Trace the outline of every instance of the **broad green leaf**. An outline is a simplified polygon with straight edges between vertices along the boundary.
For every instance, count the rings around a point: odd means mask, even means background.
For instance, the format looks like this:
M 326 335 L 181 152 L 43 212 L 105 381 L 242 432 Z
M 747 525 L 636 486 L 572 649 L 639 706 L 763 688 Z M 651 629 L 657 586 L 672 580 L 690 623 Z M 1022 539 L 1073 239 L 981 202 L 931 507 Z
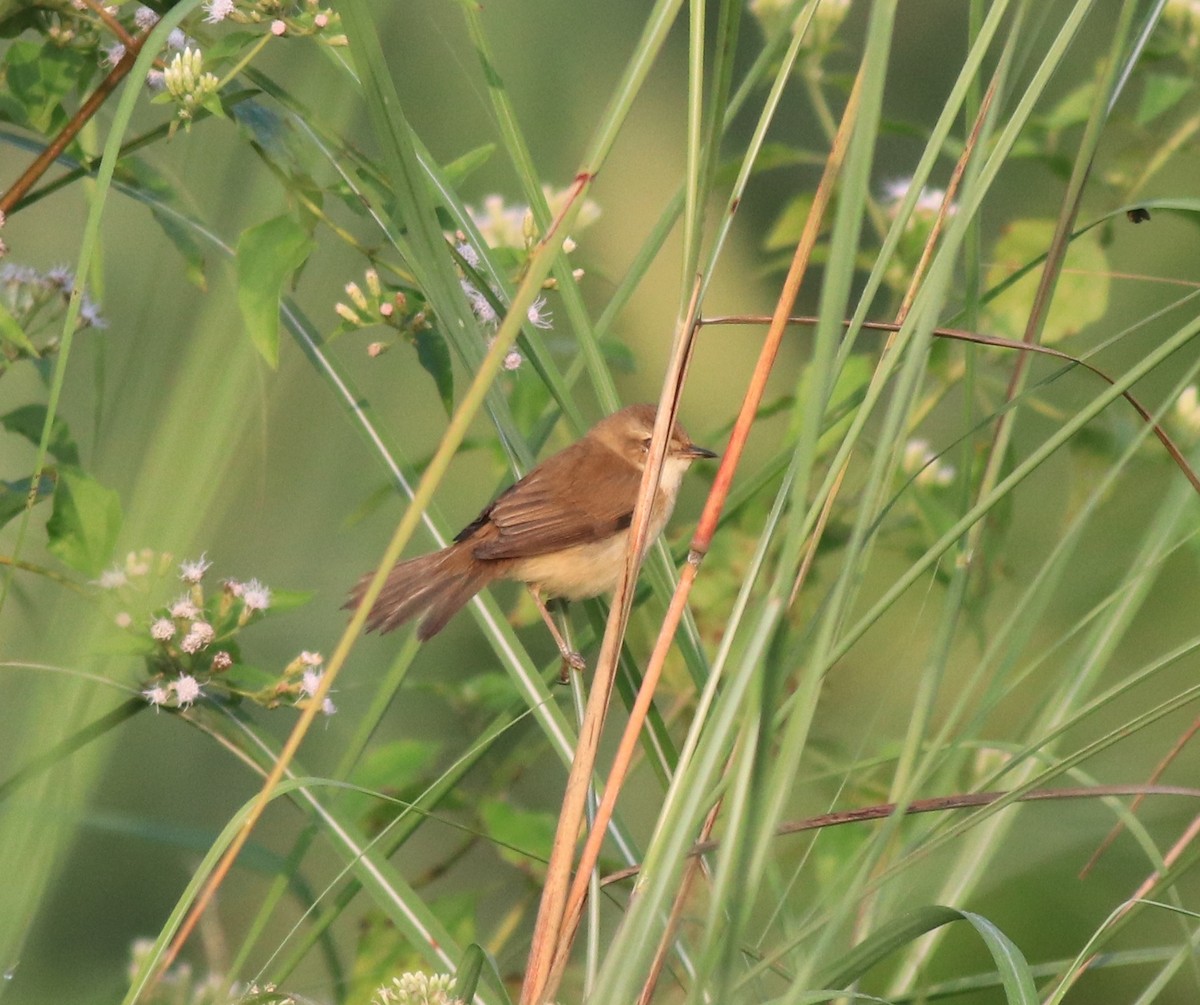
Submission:
M 24 511 L 30 497 L 32 479 L 25 478 L 12 482 L 0 480 L 0 526 L 2 526 Z M 39 482 L 35 502 L 50 496 L 54 490 L 54 480 L 44 473 Z
M 1147 74 L 1135 120 L 1141 125 L 1146 125 L 1175 106 L 1195 86 L 1193 78 L 1180 76 L 1160 74 Z
M 1050 345 L 1076 333 L 1105 314 L 1109 296 L 1110 266 L 1096 230 L 1091 230 L 1072 241 L 1066 255 L 1063 272 L 1058 280 L 1041 340 Z M 1055 227 L 1050 220 L 1021 220 L 1008 227 L 997 242 L 990 257 L 992 264 L 987 275 L 987 286 L 995 285 L 1047 252 Z M 985 306 L 985 332 L 1014 339 L 1023 337 L 1041 273 L 1041 268 L 1035 268 Z
M 549 857 L 556 827 L 556 818 L 550 813 L 522 809 L 505 800 L 486 800 L 480 808 L 480 814 L 487 834 L 501 858 L 524 871 L 542 870 Z
M 5 82 L 4 97 L 0 104 L 0 117 L 43 133 L 51 132 L 64 124 L 67 116 L 61 100 L 78 88 L 85 88 L 92 75 L 95 66 L 82 50 L 50 44 L 42 45 L 18 39 L 9 46 L 0 75 Z
M 46 407 L 38 404 L 29 404 L 18 408 L 0 417 L 0 425 L 10 432 L 22 436 L 36 446 L 40 443 L 46 415 Z M 52 426 L 48 450 L 62 464 L 78 466 L 79 460 L 77 447 L 70 434 L 66 423 L 57 415 Z
M 769 251 L 795 247 L 811 210 L 812 200 L 810 195 L 798 195 L 790 200 L 778 216 L 764 242 L 764 248 Z
M 433 378 L 443 405 L 448 415 L 453 413 L 453 371 L 449 350 L 442 335 L 433 329 L 424 329 L 415 336 L 415 345 L 419 363 Z
M 238 301 L 247 331 L 256 348 L 271 367 L 278 366 L 279 342 L 279 301 L 284 284 L 314 250 L 315 244 L 310 235 L 290 216 L 284 215 L 244 231 L 239 239 L 236 252 L 236 265 L 238 277 Z
M 58 485 L 54 494 L 53 512 L 47 524 L 49 550 L 68 566 L 87 575 L 97 576 L 111 559 L 122 521 L 120 501 L 116 492 L 103 486 L 81 470 L 74 468 L 64 468 L 60 470 Z

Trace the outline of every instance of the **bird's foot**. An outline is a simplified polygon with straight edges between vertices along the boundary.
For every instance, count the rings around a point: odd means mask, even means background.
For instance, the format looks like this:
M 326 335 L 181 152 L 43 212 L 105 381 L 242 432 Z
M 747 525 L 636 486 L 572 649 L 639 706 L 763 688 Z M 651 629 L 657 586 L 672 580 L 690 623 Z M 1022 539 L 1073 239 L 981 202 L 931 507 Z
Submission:
M 563 649 L 562 654 L 562 662 L 559 680 L 560 684 L 568 684 L 570 679 L 570 671 L 582 672 L 587 669 L 587 663 L 582 654 L 576 651 Z

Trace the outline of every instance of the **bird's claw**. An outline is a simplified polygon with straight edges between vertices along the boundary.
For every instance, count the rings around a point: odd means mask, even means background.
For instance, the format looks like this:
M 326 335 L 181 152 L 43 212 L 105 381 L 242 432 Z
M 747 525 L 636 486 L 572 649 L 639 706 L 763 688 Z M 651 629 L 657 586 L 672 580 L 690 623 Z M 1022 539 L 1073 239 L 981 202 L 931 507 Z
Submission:
M 562 664 L 559 679 L 560 684 L 569 684 L 570 671 L 582 672 L 587 669 L 587 662 L 580 652 L 570 650 L 562 651 Z

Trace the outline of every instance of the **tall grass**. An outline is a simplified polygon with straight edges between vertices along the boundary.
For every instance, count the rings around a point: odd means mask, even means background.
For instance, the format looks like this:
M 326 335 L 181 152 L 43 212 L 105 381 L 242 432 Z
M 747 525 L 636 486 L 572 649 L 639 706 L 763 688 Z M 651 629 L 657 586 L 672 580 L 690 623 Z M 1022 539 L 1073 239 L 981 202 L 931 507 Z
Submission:
M 225 23 L 188 0 L 139 29 L 116 92 L 46 179 L 6 204 L 14 254 L 65 179 L 86 198 L 86 223 L 65 233 L 81 283 L 120 289 L 123 262 L 100 238 L 129 201 L 148 206 L 180 254 L 175 280 L 199 273 L 241 307 L 177 322 L 188 347 L 154 430 L 121 423 L 141 391 L 80 377 L 79 300 L 67 302 L 54 340 L 25 349 L 30 320 L 11 297 L 0 325 L 13 379 L 42 368 L 19 392 L 45 410 L 5 424 L 23 452 L 2 474 L 53 500 L 5 509 L 4 666 L 13 718 L 0 777 L 0 857 L 12 874 L 0 936 L 15 1001 L 46 993 L 19 963 L 61 921 L 50 892 L 103 811 L 127 736 L 161 708 L 148 744 L 170 764 L 187 726 L 229 773 L 184 883 L 159 880 L 153 944 L 138 951 L 123 1000 L 421 1000 L 375 989 L 412 970 L 455 974 L 457 997 L 487 1002 L 1192 1001 L 1197 989 L 1189 750 L 1198 632 L 1192 607 L 1197 419 L 1194 284 L 1172 266 L 1189 261 L 1197 196 L 1185 165 L 1200 114 L 1186 84 L 1200 61 L 1200 24 L 1167 3 L 973 1 L 961 10 L 877 3 L 659 3 L 618 9 L 631 26 L 564 187 L 523 104 L 527 86 L 565 118 L 573 112 L 549 84 L 509 81 L 513 12 L 462 4 L 437 30 L 469 58 L 489 131 L 449 127 L 457 155 L 438 154 L 382 5 L 239 5 Z M 304 508 L 266 514 L 230 504 L 262 472 L 293 500 L 325 490 L 321 520 L 378 519 L 381 498 L 401 499 L 373 588 L 400 554 L 451 538 L 463 511 L 459 464 L 483 446 L 466 510 L 625 399 L 629 355 L 670 359 L 648 382 L 699 442 L 722 450 L 721 467 L 690 476 L 709 491 L 697 533 L 656 545 L 639 579 L 571 620 L 595 671 L 556 688 L 558 664 L 506 592 L 478 596 L 454 644 L 362 639 L 366 605 L 344 625 L 333 610 L 361 569 L 312 539 Z M 677 83 L 683 147 L 669 157 L 669 194 L 610 269 L 605 303 L 591 298 L 587 218 L 643 108 L 659 102 L 659 74 Z M 274 618 L 305 598 L 277 590 L 269 611 L 212 578 L 185 587 L 201 613 L 173 615 L 169 585 L 140 570 L 112 591 L 95 586 L 119 553 L 147 546 L 161 575 L 230 519 L 273 542 L 256 553 L 316 595 L 309 624 Z M 6 20 L 9 89 L 30 114 L 0 131 L 12 156 L 47 145 L 93 82 L 76 59 L 39 118 L 22 45 L 62 45 L 49 28 L 79 22 L 73 51 L 98 52 L 112 19 L 93 6 Z M 264 169 L 255 197 L 229 215 L 188 204 L 204 164 L 171 165 L 172 150 L 208 129 Z M 908 17 L 945 34 L 944 94 L 900 120 L 888 97 L 903 61 Z M 177 24 L 196 37 L 214 81 L 159 109 L 143 84 Z M 315 469 L 284 463 L 289 431 L 264 417 L 299 386 L 326 411 Z M 671 335 L 622 347 L 616 331 L 665 259 L 673 272 Z M 151 618 L 215 623 L 232 670 L 147 635 Z M 526 214 L 506 240 L 482 212 L 477 171 L 506 175 Z M 77 431 L 92 408 L 145 463 L 131 477 Z M 160 853 L 178 856 L 173 806 L 142 806 L 130 830 Z M 369 454 L 385 493 L 316 487 L 324 471 L 347 472 Z M 773 316 L 748 292 L 728 325 L 709 306 L 724 275 L 774 303 Z M 339 115 L 305 91 L 304 68 L 316 59 L 348 104 Z M 69 457 L 55 421 L 66 416 L 86 449 Z M 758 201 L 787 190 L 764 237 Z M 643 194 L 603 188 L 605 214 Z M 1075 877 L 1117 823 L 1120 829 L 1084 879 Z M 132 616 L 120 646 L 110 630 L 115 611 Z M 884 185 L 900 155 L 910 165 L 901 184 Z

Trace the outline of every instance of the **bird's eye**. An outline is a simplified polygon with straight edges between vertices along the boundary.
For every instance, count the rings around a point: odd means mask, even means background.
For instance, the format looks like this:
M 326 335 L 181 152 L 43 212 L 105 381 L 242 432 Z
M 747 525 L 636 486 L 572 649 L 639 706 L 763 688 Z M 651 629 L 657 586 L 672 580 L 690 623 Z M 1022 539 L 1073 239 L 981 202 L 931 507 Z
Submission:
M 648 451 L 651 443 L 651 437 L 644 437 L 640 442 L 640 446 L 643 452 Z

